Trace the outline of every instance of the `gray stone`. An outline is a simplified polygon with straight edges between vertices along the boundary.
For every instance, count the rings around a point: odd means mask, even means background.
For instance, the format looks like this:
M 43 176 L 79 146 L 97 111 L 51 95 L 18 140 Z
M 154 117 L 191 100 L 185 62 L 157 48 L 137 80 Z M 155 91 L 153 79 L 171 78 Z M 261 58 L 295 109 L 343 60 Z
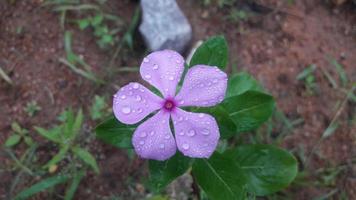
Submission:
M 142 22 L 139 29 L 143 37 L 148 48 L 153 51 L 165 49 L 171 49 L 182 53 L 189 43 L 192 37 L 192 30 L 190 25 L 188 21 L 178 6 L 175 0 L 141 0 L 141 6 L 143 15 L 142 18 Z

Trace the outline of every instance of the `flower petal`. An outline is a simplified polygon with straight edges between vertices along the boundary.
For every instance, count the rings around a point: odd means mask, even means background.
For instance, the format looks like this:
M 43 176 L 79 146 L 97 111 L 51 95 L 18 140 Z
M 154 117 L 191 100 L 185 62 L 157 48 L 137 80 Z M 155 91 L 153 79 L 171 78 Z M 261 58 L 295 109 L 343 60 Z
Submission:
M 213 106 L 223 101 L 225 94 L 227 86 L 227 75 L 217 67 L 213 67 L 204 65 L 197 65 L 189 69 L 184 79 L 183 85 L 179 93 L 175 98 L 178 102 L 178 106 L 195 106 L 206 107 Z
M 175 112 L 171 114 L 174 126 L 175 132 L 175 136 L 178 149 L 186 156 L 200 158 L 208 158 L 214 151 L 218 143 L 220 135 L 218 126 L 214 118 L 208 114 L 187 112 L 177 108 Z
M 176 146 L 175 141 L 170 128 L 169 121 L 170 114 L 167 112 L 160 111 L 149 119 L 137 127 L 134 133 L 132 140 L 133 145 L 137 154 L 141 156 L 142 158 L 158 160 L 165 160 L 173 156 L 176 152 Z
M 182 56 L 178 53 L 174 51 L 170 50 L 163 50 L 161 51 L 157 51 L 150 54 L 145 58 L 141 64 L 140 71 L 142 78 L 161 91 L 164 97 L 175 97 L 176 87 L 179 81 L 184 70 L 184 60 Z
M 113 111 L 117 119 L 123 123 L 128 124 L 135 124 L 143 119 L 149 114 L 156 110 L 160 109 L 162 106 L 162 99 L 153 93 L 141 84 L 134 82 L 127 85 L 123 87 L 114 95 L 113 102 Z

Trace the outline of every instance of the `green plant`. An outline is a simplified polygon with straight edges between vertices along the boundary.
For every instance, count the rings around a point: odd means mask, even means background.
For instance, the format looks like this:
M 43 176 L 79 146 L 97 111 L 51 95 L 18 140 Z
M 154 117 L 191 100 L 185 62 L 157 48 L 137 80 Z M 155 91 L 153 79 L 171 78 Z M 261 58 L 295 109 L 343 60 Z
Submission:
M 25 108 L 24 109 L 27 114 L 31 117 L 32 117 L 38 112 L 42 109 L 41 108 L 37 103 L 36 101 L 32 101 L 27 103 Z
M 7 147 L 11 147 L 17 145 L 22 139 L 27 145 L 31 146 L 33 144 L 33 140 L 32 139 L 29 135 L 29 131 L 27 129 L 21 128 L 21 127 L 17 122 L 13 122 L 11 125 L 12 130 L 13 132 L 11 136 L 6 140 L 4 145 Z
M 64 123 L 53 128 L 48 130 L 40 127 L 35 127 L 35 130 L 42 136 L 48 140 L 56 144 L 59 148 L 59 152 L 48 161 L 42 168 L 49 168 L 54 165 L 66 158 L 70 154 L 83 161 L 86 165 L 90 167 L 97 173 L 99 173 L 99 168 L 93 155 L 79 145 L 77 140 L 80 133 L 83 121 L 83 114 L 80 109 L 75 116 L 72 110 L 68 110 L 61 113 L 60 120 Z
M 81 58 L 72 51 L 72 34 L 70 31 L 66 31 L 64 35 L 64 46 L 66 54 L 66 59 L 62 58 L 58 60 L 67 66 L 76 73 L 86 78 L 99 84 L 103 84 L 105 82 L 104 81 L 96 77 L 96 76 L 92 71 L 91 67 Z M 78 64 L 82 67 L 80 68 L 76 66 Z
M 302 72 L 297 75 L 296 79 L 299 81 L 303 81 L 304 84 L 307 90 L 307 93 L 311 95 L 314 94 L 315 91 L 317 87 L 317 85 L 315 81 L 315 78 L 314 73 L 316 69 L 316 65 L 313 64 L 305 68 Z
M 157 193 L 178 177 L 189 172 L 193 177 L 194 185 L 202 190 L 196 191 L 198 198 L 205 199 L 220 200 L 253 199 L 257 196 L 264 196 L 275 193 L 288 186 L 294 179 L 298 173 L 297 161 L 291 153 L 272 145 L 262 144 L 243 144 L 239 138 L 247 132 L 253 131 L 259 127 L 271 117 L 275 106 L 274 98 L 262 90 L 258 82 L 246 73 L 237 73 L 228 79 L 220 78 L 227 82 L 227 89 L 223 91 L 224 96 L 219 96 L 220 101 L 212 107 L 187 107 L 187 118 L 174 116 L 172 122 L 165 120 L 155 121 L 155 117 L 171 112 L 172 104 L 166 98 L 163 110 L 140 124 L 135 121 L 129 121 L 123 123 L 112 117 L 97 126 L 96 130 L 97 138 L 105 142 L 120 148 L 135 149 L 136 153 L 143 157 L 151 158 L 148 162 L 150 175 L 149 180 L 150 188 Z M 185 64 L 179 59 L 174 62 L 182 65 L 164 66 L 164 67 L 180 68 L 185 79 L 188 79 L 210 92 L 214 95 L 211 88 L 222 83 L 215 79 L 211 80 L 209 75 L 203 73 L 203 68 L 220 75 L 226 75 L 223 71 L 226 67 L 228 51 L 227 43 L 224 37 L 218 36 L 209 39 L 196 50 L 190 62 Z M 123 120 L 132 120 L 125 117 L 135 117 L 140 104 L 134 101 L 135 93 L 141 95 L 140 90 L 146 91 L 137 83 L 131 83 L 118 92 L 114 98 L 114 108 L 115 114 Z M 190 139 L 186 141 L 199 141 L 194 144 L 177 146 L 178 150 L 167 156 L 166 152 L 173 149 L 164 145 L 166 140 L 172 141 L 172 137 L 167 137 L 167 132 L 171 131 L 170 126 L 174 127 L 176 141 L 181 137 Z M 204 141 L 208 142 L 205 136 L 216 134 L 215 129 L 210 127 L 213 122 L 201 120 L 208 115 L 219 128 L 220 145 L 216 146 L 205 143 L 205 147 L 214 148 L 211 152 L 206 149 L 200 149 L 198 142 Z M 146 57 L 143 62 L 147 63 L 147 69 L 151 69 L 149 66 L 155 67 L 154 63 L 159 63 L 163 60 L 167 59 L 166 55 L 173 52 L 164 51 L 153 53 Z M 150 74 L 146 74 L 145 78 L 150 79 L 160 74 L 152 68 Z M 189 94 L 198 101 L 197 94 L 188 93 L 182 100 L 189 100 Z M 195 128 L 202 123 L 206 124 L 203 129 Z M 199 73 L 192 75 L 194 69 L 200 69 Z M 199 155 L 206 155 L 207 151 L 213 154 L 204 157 Z M 202 103 L 206 102 L 207 97 L 203 97 Z M 189 153 L 198 151 L 197 156 Z M 208 65 L 201 68 L 194 65 Z M 153 137 L 159 146 L 155 147 Z M 188 71 L 186 76 L 182 70 L 185 65 L 184 71 Z M 198 117 L 193 121 L 190 116 Z M 178 87 L 182 85 L 177 79 Z M 172 82 L 168 81 L 167 85 L 171 86 Z M 121 103 L 123 107 L 115 107 Z M 167 124 L 168 128 L 164 126 L 160 124 Z M 183 128 L 182 124 L 188 126 Z

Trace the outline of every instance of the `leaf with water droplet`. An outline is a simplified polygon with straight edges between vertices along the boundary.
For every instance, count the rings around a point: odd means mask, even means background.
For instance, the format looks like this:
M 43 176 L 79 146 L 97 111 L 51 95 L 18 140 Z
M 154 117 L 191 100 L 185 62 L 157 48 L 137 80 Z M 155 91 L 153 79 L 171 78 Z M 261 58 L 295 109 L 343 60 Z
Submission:
M 150 173 L 149 182 L 149 187 L 153 190 L 158 192 L 162 189 L 172 181 L 186 172 L 190 165 L 190 160 L 189 158 L 182 155 L 181 153 L 177 152 L 174 156 L 169 159 L 165 161 L 161 161 L 149 160 L 149 169 Z
M 216 66 L 220 68 L 221 69 L 225 69 L 227 63 L 228 57 L 228 46 L 226 41 L 224 37 L 222 36 L 215 36 L 217 37 L 212 37 L 210 38 L 199 47 L 195 52 L 190 62 L 189 67 L 190 67 L 194 66 L 198 64 L 202 64 L 212 66 Z

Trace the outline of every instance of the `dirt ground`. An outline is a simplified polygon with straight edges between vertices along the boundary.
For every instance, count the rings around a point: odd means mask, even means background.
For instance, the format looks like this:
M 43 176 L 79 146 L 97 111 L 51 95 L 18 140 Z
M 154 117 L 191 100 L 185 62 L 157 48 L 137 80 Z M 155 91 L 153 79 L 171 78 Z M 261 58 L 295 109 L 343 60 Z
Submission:
M 194 34 L 192 44 L 213 35 L 224 34 L 229 43 L 229 70 L 247 71 L 254 75 L 275 98 L 279 109 L 291 120 L 303 119 L 303 122 L 294 127 L 283 140 L 282 145 L 295 153 L 301 161 L 303 159 L 296 153 L 303 151 L 308 156 L 318 142 L 325 130 L 336 116 L 340 126 L 332 135 L 321 142 L 317 152 L 310 157 L 310 164 L 304 165 L 302 161 L 299 169 L 308 171 L 312 180 L 318 179 L 315 173 L 317 169 L 342 165 L 347 167 L 338 176 L 334 187 L 340 192 L 344 190 L 350 199 L 356 199 L 356 125 L 355 121 L 356 105 L 348 100 L 340 110 L 338 106 L 344 100 L 345 94 L 339 89 L 333 88 L 323 72 L 327 71 L 339 83 L 338 73 L 327 58 L 335 58 L 344 68 L 349 80 L 345 90 L 356 81 L 356 7 L 351 2 L 338 6 L 319 0 L 297 0 L 291 5 L 287 1 L 269 0 L 258 0 L 255 6 L 240 4 L 236 5 L 253 11 L 254 15 L 246 21 L 231 21 L 225 18 L 229 9 L 215 6 L 204 6 L 200 1 L 190 0 L 179 0 L 179 4 L 192 25 Z M 99 94 L 109 96 L 114 93 L 117 87 L 133 80 L 141 80 L 137 73 L 110 73 L 105 69 L 112 57 L 114 49 L 104 50 L 99 49 L 90 31 L 82 31 L 67 23 L 65 29 L 74 32 L 73 47 L 75 52 L 81 55 L 97 74 L 112 84 L 104 86 L 98 86 L 76 74 L 57 60 L 65 55 L 63 44 L 63 30 L 60 25 L 58 13 L 53 12 L 50 6 L 42 6 L 42 0 L 17 1 L 13 4 L 0 0 L 0 65 L 13 81 L 12 86 L 0 79 L 0 141 L 1 145 L 11 133 L 11 122 L 16 121 L 30 131 L 31 136 L 41 142 L 40 153 L 44 158 L 49 157 L 47 144 L 33 131 L 33 126 L 51 127 L 56 121 L 58 114 L 68 107 L 88 109 L 95 94 Z M 119 194 L 129 199 L 132 193 L 142 192 L 141 185 L 136 181 L 142 181 L 145 167 L 143 160 L 135 159 L 131 162 L 126 152 L 113 148 L 92 138 L 89 145 L 90 151 L 97 157 L 102 173 L 98 176 L 90 173 L 80 186 L 75 199 L 102 199 L 114 194 Z M 136 32 L 134 51 L 123 50 L 114 62 L 114 68 L 130 66 L 138 66 L 145 52 L 140 35 Z M 286 192 L 292 194 L 292 199 L 312 199 L 328 192 L 330 188 L 317 185 L 294 185 Z M 121 1 L 108 0 L 106 10 L 121 16 L 128 24 L 139 2 L 125 0 Z M 317 87 L 313 96 L 307 93 L 304 84 L 296 79 L 297 75 L 312 63 L 316 65 L 315 75 Z M 0 170 L 0 198 L 5 198 L 15 174 Z M 36 100 L 42 109 L 33 117 L 28 117 L 23 108 L 27 102 Z M 0 153 L 0 165 L 7 166 L 13 161 L 4 153 Z M 14 191 L 20 191 L 22 187 L 37 182 L 29 177 Z M 87 129 L 94 127 L 96 122 L 88 121 L 86 125 Z M 26 146 L 17 147 L 17 154 L 21 154 Z M 93 138 L 92 131 L 88 131 L 88 137 Z M 22 27 L 21 33 L 17 32 L 18 27 Z M 33 199 L 45 198 L 39 195 Z

